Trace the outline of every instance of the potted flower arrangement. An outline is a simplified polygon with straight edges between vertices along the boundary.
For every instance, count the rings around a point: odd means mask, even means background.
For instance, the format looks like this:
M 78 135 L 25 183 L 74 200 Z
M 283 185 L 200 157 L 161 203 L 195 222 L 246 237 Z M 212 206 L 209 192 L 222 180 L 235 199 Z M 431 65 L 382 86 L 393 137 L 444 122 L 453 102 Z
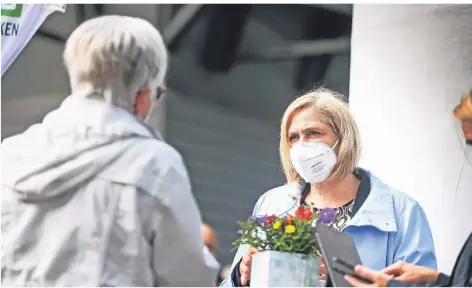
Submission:
M 325 208 L 314 214 L 312 208 L 300 205 L 293 216 L 287 215 L 280 217 L 273 215 L 266 215 L 258 217 L 251 217 L 247 222 L 238 222 L 241 228 L 238 232 L 240 236 L 233 244 L 236 248 L 243 244 L 256 248 L 260 251 L 253 255 L 251 269 L 251 286 L 258 287 L 274 287 L 278 286 L 293 287 L 315 287 L 320 286 L 319 276 L 320 252 L 313 230 L 314 225 L 331 225 L 336 211 L 332 208 Z

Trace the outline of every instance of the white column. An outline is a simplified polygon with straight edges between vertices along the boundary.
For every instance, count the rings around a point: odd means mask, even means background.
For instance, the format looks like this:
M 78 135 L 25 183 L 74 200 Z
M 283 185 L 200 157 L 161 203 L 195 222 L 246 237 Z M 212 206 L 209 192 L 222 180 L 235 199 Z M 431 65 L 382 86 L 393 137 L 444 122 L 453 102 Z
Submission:
M 360 5 L 354 5 L 352 44 L 350 92 L 350 107 L 360 127 L 364 148 L 361 166 L 368 168 L 385 182 L 407 193 L 416 199 L 425 210 L 432 228 L 440 270 L 449 274 L 460 249 L 472 229 L 472 168 L 465 155 L 472 159 L 472 148 L 468 148 L 463 152 L 465 145 L 458 121 L 453 118 L 452 110 L 460 101 L 461 94 L 472 88 L 472 5 Z

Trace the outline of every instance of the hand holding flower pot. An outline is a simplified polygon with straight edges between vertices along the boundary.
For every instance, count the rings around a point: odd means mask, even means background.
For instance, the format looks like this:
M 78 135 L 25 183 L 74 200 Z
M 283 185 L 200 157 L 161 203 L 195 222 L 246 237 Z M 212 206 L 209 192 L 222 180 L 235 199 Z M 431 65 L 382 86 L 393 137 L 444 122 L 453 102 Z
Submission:
M 240 271 L 241 278 L 241 284 L 246 287 L 248 280 L 250 280 L 250 274 L 251 270 L 252 256 L 255 253 L 259 252 L 257 248 L 252 247 L 250 248 L 249 248 L 246 254 L 242 259 L 239 267 Z
M 251 278 L 251 285 L 260 286 L 297 286 L 302 287 L 319 285 L 320 275 L 320 250 L 313 233 L 313 225 L 330 225 L 335 215 L 335 209 L 325 208 L 314 214 L 311 207 L 299 206 L 294 216 L 289 215 L 284 217 L 270 216 L 252 217 L 246 222 L 239 222 L 241 236 L 233 243 L 237 248 L 242 244 L 247 244 L 251 247 L 243 258 L 240 265 L 241 284 L 246 285 L 247 281 Z

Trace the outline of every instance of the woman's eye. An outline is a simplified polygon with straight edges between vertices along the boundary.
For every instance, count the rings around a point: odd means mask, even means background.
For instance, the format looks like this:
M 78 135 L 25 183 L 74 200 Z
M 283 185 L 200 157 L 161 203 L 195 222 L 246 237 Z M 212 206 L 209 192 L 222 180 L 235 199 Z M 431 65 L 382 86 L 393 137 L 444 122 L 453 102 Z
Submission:
M 297 140 L 298 138 L 298 136 L 296 135 L 291 135 L 289 138 L 289 142 L 293 142 Z
M 316 136 L 321 134 L 317 131 L 312 131 L 314 130 L 310 131 L 307 133 L 311 136 Z

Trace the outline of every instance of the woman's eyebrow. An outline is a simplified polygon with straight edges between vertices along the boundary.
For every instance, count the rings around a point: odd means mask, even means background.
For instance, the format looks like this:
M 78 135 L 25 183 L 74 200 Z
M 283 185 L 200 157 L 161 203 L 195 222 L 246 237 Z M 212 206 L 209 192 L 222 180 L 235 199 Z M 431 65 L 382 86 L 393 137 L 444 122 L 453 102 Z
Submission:
M 307 127 L 301 129 L 303 134 L 304 133 L 314 130 L 323 131 L 323 128 L 318 125 L 315 125 Z M 297 136 L 299 134 L 297 129 L 297 131 L 292 131 L 287 134 L 290 136 Z
M 322 128 L 318 126 L 314 125 L 314 126 L 303 128 L 302 131 L 304 133 L 314 130 L 322 130 Z

